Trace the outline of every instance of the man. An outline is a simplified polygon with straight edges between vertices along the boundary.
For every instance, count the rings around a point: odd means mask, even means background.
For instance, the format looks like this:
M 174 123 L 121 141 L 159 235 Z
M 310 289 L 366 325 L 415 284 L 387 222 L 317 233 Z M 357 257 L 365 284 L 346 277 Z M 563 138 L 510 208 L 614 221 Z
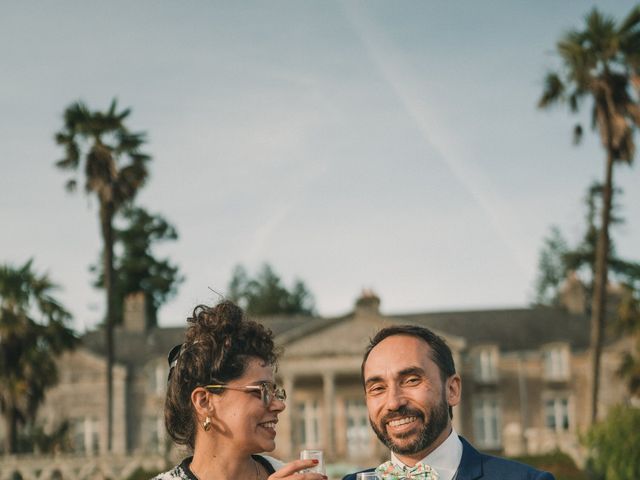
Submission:
M 553 475 L 520 463 L 479 453 L 463 438 L 458 436 L 452 426 L 452 407 L 458 404 L 461 398 L 461 378 L 456 372 L 451 351 L 442 338 L 425 328 L 407 325 L 387 327 L 378 332 L 367 347 L 361 368 L 362 378 L 371 426 L 378 437 L 391 451 L 391 460 L 375 469 L 383 479 L 444 480 L 554 480 Z M 342 480 L 355 480 L 355 474 L 349 474 Z

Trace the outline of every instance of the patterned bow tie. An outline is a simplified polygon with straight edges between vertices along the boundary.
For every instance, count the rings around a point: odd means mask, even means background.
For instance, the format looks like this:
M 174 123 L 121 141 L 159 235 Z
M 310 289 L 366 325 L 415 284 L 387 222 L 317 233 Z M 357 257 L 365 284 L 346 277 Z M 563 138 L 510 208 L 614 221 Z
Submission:
M 390 461 L 387 461 L 376 468 L 376 472 L 380 475 L 383 480 L 437 480 L 439 476 L 436 471 L 426 464 L 418 464 L 413 467 L 399 466 Z

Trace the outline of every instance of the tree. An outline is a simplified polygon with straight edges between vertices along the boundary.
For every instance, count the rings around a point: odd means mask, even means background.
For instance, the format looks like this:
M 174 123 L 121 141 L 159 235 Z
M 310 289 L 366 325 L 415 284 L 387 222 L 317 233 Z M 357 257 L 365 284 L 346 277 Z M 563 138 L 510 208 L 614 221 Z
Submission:
M 601 357 L 606 306 L 607 269 L 609 248 L 609 231 L 614 163 L 621 162 L 631 164 L 634 154 L 633 132 L 640 122 L 640 107 L 634 99 L 634 94 L 631 90 L 632 85 L 639 85 L 640 61 L 640 7 L 635 7 L 619 25 L 613 18 L 600 13 L 595 7 L 586 17 L 586 24 L 583 30 L 572 30 L 565 34 L 557 44 L 557 50 L 562 62 L 561 71 L 549 73 L 545 79 L 544 91 L 537 105 L 542 109 L 558 103 L 567 103 L 572 113 L 577 113 L 585 99 L 591 99 L 591 126 L 599 132 L 606 155 L 601 226 L 597 242 L 593 296 L 591 312 L 591 349 L 592 353 L 591 370 L 591 422 L 596 421 Z M 584 132 L 579 122 L 574 129 L 574 140 L 578 142 Z
M 548 236 L 543 240 L 544 244 L 540 251 L 538 263 L 538 272 L 535 289 L 536 292 L 535 303 L 539 305 L 557 306 L 559 302 L 560 287 L 567 275 L 567 269 L 565 260 L 565 256 L 568 251 L 568 245 L 561 232 L 557 226 L 553 226 Z
M 580 242 L 574 247 L 569 246 L 561 231 L 557 226 L 553 226 L 548 236 L 544 239 L 544 243 L 539 255 L 538 274 L 536 281 L 536 304 L 551 306 L 559 305 L 559 295 L 562 284 L 570 272 L 576 273 L 586 288 L 587 300 L 592 300 L 593 284 L 595 273 L 596 245 L 600 229 L 598 221 L 602 200 L 603 188 L 597 181 L 589 187 L 585 199 L 586 212 L 585 219 L 586 224 L 584 233 Z M 640 267 L 639 263 L 626 260 L 621 258 L 617 255 L 614 241 L 610 234 L 608 261 L 608 276 L 612 274 L 621 282 L 628 283 Z M 610 219 L 610 227 L 624 223 L 624 218 L 618 214 L 618 205 L 612 200 Z M 615 197 L 619 197 L 623 193 L 621 189 L 615 188 Z
M 114 227 L 114 286 L 116 301 L 114 308 L 117 323 L 122 322 L 122 309 L 125 297 L 131 293 L 144 292 L 146 301 L 148 327 L 157 325 L 157 310 L 170 298 L 175 295 L 178 286 L 184 279 L 178 272 L 179 268 L 166 259 L 158 259 L 153 255 L 152 247 L 161 242 L 176 240 L 178 236 L 176 229 L 162 215 L 148 213 L 144 208 L 130 206 L 123 209 L 121 215 L 127 224 L 121 229 Z M 104 270 L 99 263 L 91 269 L 97 273 L 96 286 L 104 289 Z
M 603 478 L 610 480 L 635 480 L 640 478 L 640 434 L 640 409 L 627 406 L 618 406 L 609 411 L 606 420 L 591 427 L 586 437 L 586 443 L 590 450 L 589 467 Z
M 92 111 L 82 102 L 73 103 L 64 111 L 64 126 L 55 136 L 56 142 L 65 149 L 65 156 L 55 164 L 58 168 L 71 171 L 73 176 L 66 182 L 66 188 L 72 192 L 76 190 L 78 182 L 77 175 L 79 171 L 84 173 L 84 188 L 86 193 L 97 197 L 99 205 L 99 218 L 103 243 L 103 263 L 106 298 L 105 335 L 107 358 L 107 449 L 111 451 L 113 424 L 113 369 L 114 357 L 113 334 L 115 322 L 115 304 L 113 246 L 114 242 L 113 223 L 114 214 L 126 203 L 132 201 L 147 178 L 148 173 L 146 164 L 151 158 L 139 150 L 145 142 L 145 135 L 141 133 L 132 133 L 125 127 L 125 121 L 130 113 L 130 108 L 118 112 L 115 98 L 106 112 Z M 128 163 L 122 164 L 126 158 Z
M 283 286 L 280 278 L 269 265 L 265 264 L 255 278 L 250 278 L 244 268 L 240 265 L 235 268 L 229 286 L 229 299 L 236 302 L 249 313 L 255 315 L 286 314 L 292 314 L 313 315 L 315 311 L 313 296 L 301 280 L 295 280 L 291 291 Z
M 640 396 L 640 284 L 640 270 L 634 279 L 624 285 L 624 294 L 619 309 L 619 314 L 617 325 L 619 332 L 632 338 L 633 342 L 631 351 L 624 353 L 621 364 L 618 370 L 618 374 L 626 380 L 628 389 L 630 394 L 637 397 Z
M 64 325 L 71 317 L 69 313 L 51 294 L 56 287 L 49 279 L 47 275 L 38 275 L 32 269 L 32 260 L 17 268 L 7 264 L 0 266 L 0 411 L 4 417 L 6 434 L 4 450 L 8 453 L 16 453 L 18 442 L 18 426 L 33 422 L 38 408 L 44 399 L 46 390 L 57 382 L 56 356 L 75 345 L 77 340 L 72 330 Z

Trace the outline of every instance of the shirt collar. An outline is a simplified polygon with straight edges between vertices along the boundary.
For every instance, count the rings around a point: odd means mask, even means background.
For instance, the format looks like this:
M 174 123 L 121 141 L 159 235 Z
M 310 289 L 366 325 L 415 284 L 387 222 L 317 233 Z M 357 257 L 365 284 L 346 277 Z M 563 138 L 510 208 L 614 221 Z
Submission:
M 452 480 L 458 468 L 462 457 L 463 447 L 458 435 L 453 427 L 451 432 L 447 439 L 433 451 L 417 463 L 429 464 L 439 474 L 439 480 Z M 394 464 L 402 466 L 403 462 L 398 459 L 392 451 L 391 456 L 391 460 Z

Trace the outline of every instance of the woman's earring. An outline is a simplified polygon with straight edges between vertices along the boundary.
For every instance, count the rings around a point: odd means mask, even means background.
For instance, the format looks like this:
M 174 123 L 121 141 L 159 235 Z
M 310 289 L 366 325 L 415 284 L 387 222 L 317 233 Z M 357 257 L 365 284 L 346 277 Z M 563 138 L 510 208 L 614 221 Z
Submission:
M 203 422 L 202 424 L 203 428 L 205 431 L 209 431 L 211 428 L 212 423 L 210 418 L 208 415 Z

